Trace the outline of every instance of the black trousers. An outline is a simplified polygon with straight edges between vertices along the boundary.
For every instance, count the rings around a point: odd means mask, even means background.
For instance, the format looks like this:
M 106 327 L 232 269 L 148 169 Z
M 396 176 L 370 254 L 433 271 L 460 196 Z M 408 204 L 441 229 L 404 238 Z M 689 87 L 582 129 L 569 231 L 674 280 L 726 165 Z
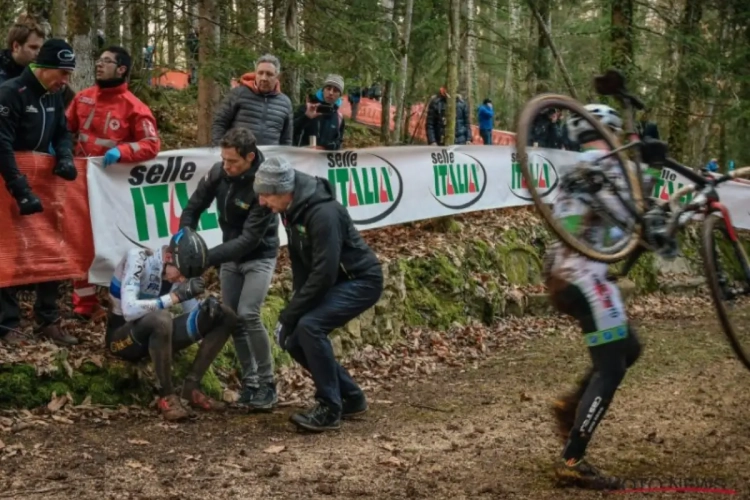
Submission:
M 36 295 L 34 310 L 35 319 L 39 326 L 45 326 L 56 322 L 60 316 L 57 301 L 59 297 L 59 281 L 52 281 L 33 285 L 31 288 L 35 291 Z M 9 328 L 19 328 L 21 317 L 21 313 L 17 297 L 20 287 L 9 287 L 0 289 L 0 325 Z M 7 332 L 1 329 L 0 336 Z

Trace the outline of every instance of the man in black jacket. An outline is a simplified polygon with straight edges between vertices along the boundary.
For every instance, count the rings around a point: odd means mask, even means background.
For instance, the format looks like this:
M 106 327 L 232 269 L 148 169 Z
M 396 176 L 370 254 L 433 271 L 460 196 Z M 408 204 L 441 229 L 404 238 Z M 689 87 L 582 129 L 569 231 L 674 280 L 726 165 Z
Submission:
M 310 137 L 316 137 L 316 145 L 319 149 L 330 150 L 337 150 L 341 148 L 343 139 L 345 126 L 343 117 L 339 110 L 342 103 L 342 95 L 344 87 L 344 80 L 340 75 L 331 74 L 326 79 L 322 88 L 309 98 L 308 102 L 300 106 L 297 110 L 294 117 L 294 145 L 300 147 L 307 147 L 310 143 Z
M 45 39 L 45 33 L 41 26 L 30 16 L 22 15 L 9 30 L 7 37 L 7 48 L 0 52 L 0 83 L 19 76 L 27 66 L 35 60 Z
M 291 421 L 300 428 L 315 432 L 340 428 L 340 419 L 363 413 L 368 408 L 364 394 L 346 370 L 336 361 L 328 334 L 352 320 L 371 307 L 379 300 L 383 289 L 383 276 L 380 262 L 356 229 L 347 211 L 335 198 L 333 189 L 326 180 L 295 171 L 284 157 L 275 157 L 263 162 L 256 175 L 254 187 L 262 205 L 280 214 L 288 236 L 288 246 L 292 267 L 294 295 L 288 305 L 280 314 L 276 332 L 277 343 L 310 372 L 316 387 L 317 406 L 310 411 L 293 415 Z
M 75 67 L 75 56 L 69 44 L 59 39 L 50 39 L 43 44 L 36 61 L 24 70 L 21 75 L 0 85 L 0 172 L 8 190 L 15 199 L 22 217 L 44 211 L 40 199 L 33 193 L 26 177 L 19 172 L 14 152 L 33 152 L 47 153 L 54 150 L 57 161 L 53 173 L 69 181 L 75 181 L 77 174 L 72 152 L 72 138 L 67 128 L 62 91 Z M 57 306 L 58 282 L 38 283 L 35 313 L 41 335 L 61 345 L 77 344 L 78 340 L 59 328 L 59 311 Z M 0 323 L 4 328 L 0 329 L 0 335 L 4 335 L 7 342 L 18 343 L 21 339 L 14 335 L 10 336 L 8 328 L 15 330 L 20 323 L 20 314 L 15 289 L 9 288 L 0 291 Z
M 428 104 L 426 123 L 425 122 L 427 141 L 429 145 L 445 145 L 446 118 L 447 108 L 447 100 L 449 97 L 445 88 L 441 88 L 439 94 L 433 97 Z M 468 107 L 465 102 L 460 96 L 456 96 L 456 118 L 454 144 L 460 145 L 470 143 L 471 139 L 471 135 L 469 113 Z
M 223 303 L 234 310 L 238 316 L 238 328 L 232 333 L 237 354 L 241 364 L 244 388 L 239 403 L 257 410 L 269 410 L 278 402 L 273 369 L 273 360 L 269 336 L 261 320 L 260 312 L 272 280 L 279 245 L 278 232 L 278 216 L 269 209 L 261 206 L 253 189 L 253 183 L 263 156 L 257 147 L 256 138 L 250 130 L 245 128 L 233 128 L 227 132 L 220 142 L 223 162 L 217 162 L 200 182 L 181 215 L 180 226 L 197 227 L 201 214 L 216 200 L 224 243 L 209 250 L 208 266 L 221 266 L 220 277 Z

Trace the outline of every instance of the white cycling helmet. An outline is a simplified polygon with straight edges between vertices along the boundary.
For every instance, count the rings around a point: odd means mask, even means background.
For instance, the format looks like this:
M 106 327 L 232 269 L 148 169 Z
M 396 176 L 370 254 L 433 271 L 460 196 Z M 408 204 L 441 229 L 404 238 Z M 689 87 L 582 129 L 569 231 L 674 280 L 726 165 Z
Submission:
M 618 112 L 609 106 L 602 104 L 588 104 L 584 108 L 615 132 L 618 133 L 622 130 L 622 120 Z M 578 114 L 572 113 L 566 123 L 568 131 L 568 138 L 573 141 L 580 143 L 587 142 L 587 140 L 581 140 L 581 135 L 587 132 L 594 132 L 593 126 Z

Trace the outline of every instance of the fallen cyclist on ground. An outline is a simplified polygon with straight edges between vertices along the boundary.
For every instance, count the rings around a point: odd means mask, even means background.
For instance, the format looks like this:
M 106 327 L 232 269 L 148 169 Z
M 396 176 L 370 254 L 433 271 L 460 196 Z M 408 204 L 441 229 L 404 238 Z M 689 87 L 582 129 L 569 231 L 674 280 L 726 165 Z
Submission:
M 149 355 L 154 363 L 159 392 L 158 409 L 166 420 L 177 421 L 191 416 L 191 412 L 185 408 L 173 388 L 171 371 L 173 354 L 197 342 L 202 341 L 192 366 L 185 380 L 180 394 L 192 407 L 210 411 L 224 410 L 226 405 L 207 396 L 201 391 L 200 383 L 207 369 L 219 353 L 236 325 L 236 315 L 213 296 L 199 302 L 196 298 L 204 292 L 205 288 L 201 275 L 205 269 L 208 252 L 204 240 L 189 228 L 184 228 L 173 236 L 169 244 L 155 252 L 140 248 L 131 249 L 117 266 L 109 287 L 111 307 L 107 320 L 105 343 L 110 352 L 123 360 L 137 362 Z M 168 308 L 180 303 L 184 313 L 173 318 Z

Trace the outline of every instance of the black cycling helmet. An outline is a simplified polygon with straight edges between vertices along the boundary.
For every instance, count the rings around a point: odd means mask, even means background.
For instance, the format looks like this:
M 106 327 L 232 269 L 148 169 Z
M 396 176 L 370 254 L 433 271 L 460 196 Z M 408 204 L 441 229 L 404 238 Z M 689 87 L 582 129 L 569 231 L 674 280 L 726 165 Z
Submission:
M 207 266 L 208 250 L 206 243 L 200 235 L 188 227 L 184 227 L 171 238 L 168 248 L 172 255 L 172 263 L 175 265 L 182 275 L 188 278 L 200 277 Z

